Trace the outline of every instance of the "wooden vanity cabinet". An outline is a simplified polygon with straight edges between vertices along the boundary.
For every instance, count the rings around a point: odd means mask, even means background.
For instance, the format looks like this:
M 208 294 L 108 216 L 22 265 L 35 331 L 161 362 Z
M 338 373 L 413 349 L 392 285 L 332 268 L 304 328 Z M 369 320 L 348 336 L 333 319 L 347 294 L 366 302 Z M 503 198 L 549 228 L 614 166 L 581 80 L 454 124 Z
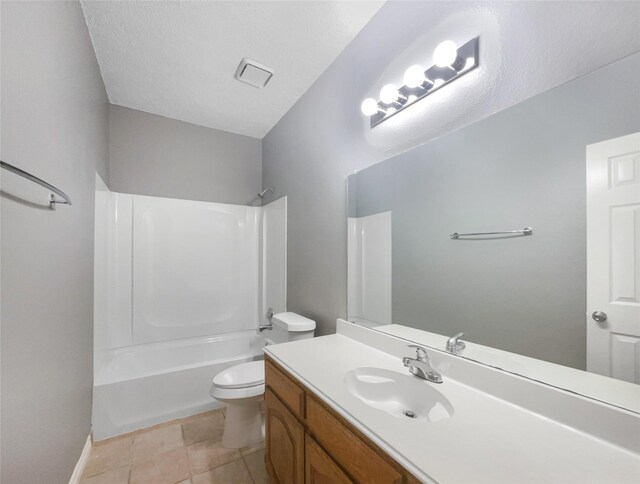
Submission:
M 267 358 L 265 364 L 266 396 L 266 466 L 271 482 L 277 484 L 301 483 L 318 484 L 376 483 L 413 484 L 419 481 L 333 410 L 276 363 Z

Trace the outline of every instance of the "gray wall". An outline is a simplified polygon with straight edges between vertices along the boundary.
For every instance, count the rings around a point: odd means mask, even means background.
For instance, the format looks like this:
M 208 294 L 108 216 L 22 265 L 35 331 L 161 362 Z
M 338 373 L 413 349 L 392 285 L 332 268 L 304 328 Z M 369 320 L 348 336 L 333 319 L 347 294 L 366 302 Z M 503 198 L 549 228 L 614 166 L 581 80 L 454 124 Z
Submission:
M 254 203 L 261 184 L 261 140 L 183 122 L 123 107 L 111 105 L 110 110 L 110 133 L 109 137 L 110 163 L 109 186 L 114 191 L 146 195 L 247 205 Z
M 358 217 L 392 210 L 393 278 L 393 322 L 447 335 L 464 331 L 466 340 L 586 370 L 586 172 L 585 149 L 586 145 L 640 131 L 640 53 L 526 101 L 475 124 L 360 171 L 349 178 L 350 207 Z M 532 225 L 534 236 L 488 240 L 451 240 L 449 233 L 517 229 Z
M 288 231 L 288 308 L 318 320 L 318 334 L 333 333 L 336 317 L 346 317 L 346 175 L 471 123 L 639 50 L 640 38 L 637 34 L 637 23 L 640 12 L 634 3 L 612 2 L 407 2 L 391 1 L 386 3 L 334 62 L 279 122 L 263 140 L 263 186 L 276 186 L 276 197 L 289 196 Z M 461 29 L 470 34 L 480 34 L 484 42 L 480 52 L 491 53 L 477 81 L 487 83 L 478 96 L 471 99 L 454 83 L 447 92 L 446 110 L 441 110 L 437 118 L 430 117 L 427 100 L 413 113 L 408 110 L 370 131 L 359 110 L 360 101 L 386 80 L 388 75 L 400 75 L 410 63 L 398 64 L 398 59 L 409 62 L 406 52 L 420 50 L 427 58 L 436 42 L 452 34 L 458 35 Z
M 1 157 L 57 185 L 71 196 L 73 204 L 50 212 L 47 207 L 48 192 L 7 172 L 2 171 L 1 228 L 2 305 L 1 310 L 1 412 L 2 482 L 7 484 L 64 483 L 68 481 L 90 431 L 92 382 L 94 181 L 96 169 L 107 179 L 108 132 L 108 107 L 107 98 L 81 9 L 77 2 L 1 2 Z

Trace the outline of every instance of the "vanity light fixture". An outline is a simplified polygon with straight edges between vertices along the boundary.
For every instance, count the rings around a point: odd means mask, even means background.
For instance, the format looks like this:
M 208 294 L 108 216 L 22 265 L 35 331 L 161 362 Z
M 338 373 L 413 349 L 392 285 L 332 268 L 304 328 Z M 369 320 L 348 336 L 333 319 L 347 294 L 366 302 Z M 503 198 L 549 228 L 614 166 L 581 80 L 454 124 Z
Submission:
M 373 98 L 366 98 L 361 105 L 361 113 L 370 118 L 370 128 L 375 126 L 470 71 L 479 65 L 479 38 L 477 37 L 459 47 L 451 40 L 442 41 L 433 52 L 433 66 L 426 68 L 420 65 L 412 65 L 405 72 L 403 81 L 404 85 L 398 88 L 395 84 L 385 84 L 379 93 L 379 102 Z

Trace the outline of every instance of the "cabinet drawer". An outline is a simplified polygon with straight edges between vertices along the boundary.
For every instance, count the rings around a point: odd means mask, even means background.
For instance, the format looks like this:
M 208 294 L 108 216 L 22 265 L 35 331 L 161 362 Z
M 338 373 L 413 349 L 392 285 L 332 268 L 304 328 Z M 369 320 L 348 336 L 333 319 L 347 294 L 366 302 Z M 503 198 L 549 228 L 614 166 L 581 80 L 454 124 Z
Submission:
M 353 484 L 353 481 L 348 477 L 331 457 L 307 434 L 305 437 L 305 484 Z
M 400 483 L 404 480 L 402 474 L 393 467 L 381 456 L 313 398 L 307 398 L 307 423 L 309 431 L 322 446 L 330 453 L 334 460 L 352 476 L 358 483 Z
M 288 406 L 291 411 L 301 419 L 305 419 L 305 391 L 299 386 L 284 373 L 268 360 L 265 360 L 265 381 L 267 386 Z

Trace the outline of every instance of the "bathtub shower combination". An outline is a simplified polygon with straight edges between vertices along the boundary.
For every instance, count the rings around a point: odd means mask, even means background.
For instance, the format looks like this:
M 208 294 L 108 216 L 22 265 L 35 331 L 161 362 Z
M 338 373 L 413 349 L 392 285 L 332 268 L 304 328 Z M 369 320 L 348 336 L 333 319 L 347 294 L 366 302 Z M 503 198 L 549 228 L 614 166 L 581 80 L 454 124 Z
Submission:
M 94 440 L 101 440 L 155 424 L 209 410 L 221 405 L 209 395 L 212 377 L 221 371 L 236 364 L 261 358 L 264 339 L 257 329 L 269 307 L 278 312 L 286 310 L 286 197 L 261 208 L 171 199 L 98 191 L 96 197 L 94 372 L 93 427 Z

